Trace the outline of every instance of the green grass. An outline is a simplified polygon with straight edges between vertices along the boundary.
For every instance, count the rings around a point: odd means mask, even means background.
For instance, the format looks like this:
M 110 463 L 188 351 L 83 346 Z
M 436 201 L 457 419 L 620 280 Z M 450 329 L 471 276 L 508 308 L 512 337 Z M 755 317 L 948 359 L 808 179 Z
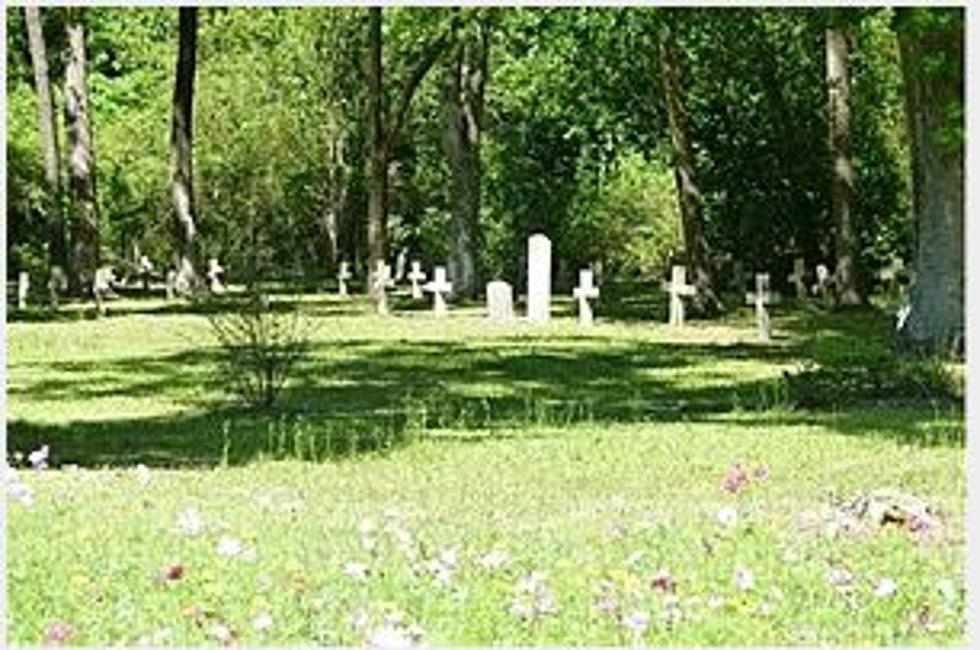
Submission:
M 608 306 L 622 317 L 581 332 L 563 302 L 556 323 L 541 329 L 487 326 L 473 307 L 440 322 L 421 310 L 386 319 L 371 315 L 361 299 L 305 298 L 319 325 L 312 357 L 299 368 L 276 413 L 262 414 L 231 406 L 213 369 L 217 353 L 203 316 L 159 303 L 130 301 L 113 304 L 115 315 L 101 321 L 69 318 L 8 323 L 8 449 L 21 454 L 50 443 L 54 470 L 17 472 L 35 494 L 30 508 L 11 499 L 8 511 L 8 626 L 13 643 L 36 644 L 55 620 L 71 625 L 70 643 L 102 645 L 152 640 L 169 645 L 215 644 L 218 620 L 230 627 L 244 644 L 359 644 L 393 612 L 421 626 L 431 645 L 458 644 L 794 644 L 945 644 L 964 642 L 964 424 L 961 410 L 938 402 L 812 411 L 791 408 L 781 377 L 806 364 L 854 363 L 886 353 L 887 320 L 874 311 L 834 316 L 802 308 L 776 313 L 774 344 L 759 345 L 747 311 L 679 331 Z M 944 526 L 924 543 L 893 527 L 832 538 L 817 521 L 840 500 L 886 486 L 919 495 L 940 509 Z M 519 582 L 532 571 L 541 572 L 558 610 L 527 621 L 511 612 Z M 768 465 L 771 477 L 735 495 L 720 489 L 721 478 L 735 462 Z M 177 532 L 178 516 L 190 507 L 201 513 L 206 529 L 193 537 Z M 437 556 L 455 548 L 459 563 L 445 585 L 433 578 Z M 254 557 L 223 557 L 216 548 L 225 535 L 240 541 Z M 662 567 L 676 580 L 676 603 L 650 585 Z M 621 622 L 634 611 L 650 615 L 650 626 L 637 638 Z M 847 591 L 827 581 L 834 567 L 846 567 L 855 578 Z M 604 584 L 620 608 L 610 616 L 595 608 Z M 478 560 L 494 549 L 510 558 L 500 569 L 483 568 Z M 739 567 L 751 570 L 755 586 L 742 592 L 733 579 Z M 735 507 L 739 522 L 728 529 L 717 522 L 720 508 Z M 877 597 L 873 589 L 885 577 L 898 583 L 894 596 Z M 180 580 L 161 581 L 161 570 L 176 563 L 185 569 Z M 352 561 L 371 567 L 364 581 L 344 572 Z M 372 551 L 363 544 L 365 521 L 377 528 Z M 396 542 L 395 529 L 410 533 L 409 553 Z M 272 627 L 256 631 L 252 622 L 267 613 Z M 925 608 L 937 626 L 914 623 Z M 363 611 L 363 630 L 350 622 Z

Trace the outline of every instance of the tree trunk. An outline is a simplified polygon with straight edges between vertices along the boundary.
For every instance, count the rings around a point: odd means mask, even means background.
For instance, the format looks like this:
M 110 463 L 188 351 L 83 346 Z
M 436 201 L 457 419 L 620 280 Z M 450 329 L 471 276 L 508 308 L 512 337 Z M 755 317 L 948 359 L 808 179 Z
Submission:
M 172 129 L 171 134 L 171 191 L 174 211 L 178 264 L 177 272 L 180 279 L 179 285 L 195 288 L 197 284 L 197 269 L 195 207 L 193 185 L 193 109 L 194 81 L 196 65 L 197 9 L 193 7 L 180 7 L 179 12 L 179 48 L 173 97 Z
M 64 272 L 68 272 L 68 261 L 64 219 L 62 215 L 60 169 L 57 136 L 46 50 L 39 7 L 28 5 L 24 8 L 37 97 L 38 131 L 44 166 L 45 181 L 47 186 L 46 209 L 46 220 L 49 260 L 50 266 L 60 266 Z
M 451 218 L 448 267 L 455 294 L 475 298 L 479 289 L 479 272 L 477 259 L 480 200 L 480 145 L 482 130 L 487 63 L 488 33 L 484 25 L 475 25 L 477 32 L 474 36 L 460 39 L 446 73 L 443 91 L 443 148 L 448 160 L 451 174 L 450 190 Z
M 950 130 L 962 128 L 962 113 L 951 120 L 952 111 L 963 107 L 963 38 L 962 17 L 949 22 L 901 29 L 898 33 L 906 96 L 912 159 L 913 191 L 913 207 L 917 230 L 917 246 L 915 262 L 915 280 L 911 293 L 910 311 L 898 331 L 901 337 L 910 347 L 932 351 L 952 351 L 961 355 L 965 345 L 964 307 L 964 188 L 963 145 Z M 916 9 L 900 10 L 900 18 L 915 18 Z
M 702 315 L 709 315 L 717 312 L 721 306 L 712 286 L 712 274 L 708 259 L 708 245 L 704 233 L 701 197 L 695 181 L 694 156 L 688 139 L 686 118 L 681 99 L 680 72 L 676 52 L 676 48 L 670 26 L 665 21 L 658 31 L 659 58 L 663 89 L 672 148 L 685 248 L 688 273 L 696 288 L 691 310 Z
M 829 146 L 833 165 L 831 187 L 833 221 L 835 225 L 835 281 L 839 305 L 850 306 L 862 304 L 863 299 L 859 290 L 856 266 L 858 259 L 858 244 L 852 209 L 852 198 L 854 191 L 854 173 L 850 149 L 849 129 L 850 115 L 850 92 L 848 66 L 848 36 L 843 26 L 837 22 L 826 29 L 826 64 L 828 99 Z
M 382 73 L 381 46 L 381 14 L 382 8 L 378 6 L 369 8 L 368 21 L 368 36 L 366 70 L 368 91 L 367 95 L 368 149 L 366 177 L 368 200 L 367 213 L 368 276 L 377 268 L 377 262 L 385 260 L 386 238 L 386 198 L 388 179 L 387 171 L 388 159 L 383 126 L 381 87 Z M 368 293 L 372 292 L 372 283 L 368 281 L 366 286 Z
M 69 186 L 71 194 L 71 208 L 74 216 L 73 223 L 72 267 L 75 273 L 71 277 L 71 291 L 77 295 L 89 295 L 99 262 L 99 231 L 95 197 L 95 171 L 92 132 L 87 100 L 85 36 L 85 30 L 77 10 L 69 9 L 66 27 L 68 41 L 67 62 L 65 72 L 65 108 L 69 155 Z

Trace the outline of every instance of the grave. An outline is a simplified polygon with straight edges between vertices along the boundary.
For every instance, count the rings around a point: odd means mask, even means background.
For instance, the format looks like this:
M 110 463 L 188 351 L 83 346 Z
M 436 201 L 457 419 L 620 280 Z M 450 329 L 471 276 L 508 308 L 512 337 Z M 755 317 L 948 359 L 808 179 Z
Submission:
M 818 295 L 825 306 L 829 306 L 833 303 L 832 284 L 832 279 L 828 267 L 823 264 L 818 264 L 815 270 L 816 284 L 810 289 L 814 295 Z
M 421 263 L 418 261 L 412 261 L 412 270 L 407 276 L 411 282 L 411 294 L 412 298 L 417 300 L 423 298 L 422 288 L 419 282 L 426 280 L 426 274 L 421 269 Z
M 901 259 L 893 257 L 886 266 L 880 269 L 878 273 L 878 278 L 884 287 L 885 293 L 890 296 L 901 295 L 904 285 L 903 280 L 907 280 L 907 272 L 905 268 L 904 263 Z
M 757 273 L 755 277 L 756 290 L 746 294 L 746 300 L 747 304 L 754 305 L 755 309 L 757 325 L 761 342 L 769 342 L 771 339 L 771 327 L 769 315 L 765 306 L 779 302 L 779 296 L 775 294 L 770 293 L 770 279 L 768 273 Z
M 348 294 L 347 280 L 351 278 L 352 275 L 349 269 L 349 263 L 346 261 L 341 261 L 337 277 L 338 283 L 338 295 L 343 296 L 347 296 Z
M 804 259 L 799 257 L 794 260 L 794 270 L 787 278 L 795 288 L 797 299 L 804 300 L 807 296 L 807 289 L 804 281 L 805 275 L 805 263 Z
M 513 291 L 512 287 L 508 282 L 497 280 L 488 283 L 486 287 L 487 308 L 489 321 L 496 323 L 509 323 L 514 320 L 513 299 Z
M 395 268 L 395 273 L 394 280 L 399 283 L 403 281 L 405 277 L 405 268 L 407 260 L 407 249 L 401 249 L 396 257 Z
M 18 274 L 17 295 L 18 303 L 18 309 L 22 310 L 26 309 L 26 300 L 29 292 L 30 284 L 30 277 L 28 271 L 20 271 Z
M 589 300 L 598 298 L 599 294 L 599 289 L 593 283 L 593 273 L 591 269 L 581 269 L 579 273 L 579 286 L 573 289 L 573 296 L 578 299 L 579 324 L 583 326 L 591 326 L 593 323 L 593 312 Z
M 143 289 L 144 293 L 149 293 L 149 283 L 153 269 L 153 265 L 149 258 L 144 254 L 140 256 L 138 263 L 138 269 L 140 277 L 142 281 Z
M 388 302 L 387 289 L 394 287 L 394 282 L 391 277 L 391 269 L 389 265 L 382 260 L 378 260 L 375 271 L 372 278 L 372 288 L 376 301 L 376 307 L 377 313 L 386 315 L 390 313 Z
M 216 257 L 211 257 L 208 261 L 208 268 L 206 272 L 206 279 L 208 283 L 208 288 L 211 293 L 219 294 L 224 292 L 225 288 L 221 281 L 220 276 L 224 273 L 225 269 L 220 264 Z
M 693 296 L 696 292 L 695 286 L 686 284 L 686 267 L 679 265 L 673 265 L 672 270 L 671 279 L 670 283 L 663 283 L 663 290 L 667 291 L 670 295 L 669 302 L 669 325 L 682 326 L 684 322 L 684 304 L 681 296 Z
M 93 281 L 92 290 L 98 311 L 100 315 L 105 315 L 106 311 L 105 300 L 116 297 L 113 291 L 112 286 L 116 279 L 112 266 L 104 266 L 97 269 Z
M 426 284 L 423 288 L 426 291 L 433 293 L 434 298 L 433 309 L 436 316 L 444 316 L 447 311 L 447 306 L 443 294 L 452 291 L 452 283 L 448 282 L 446 275 L 446 268 L 438 265 L 434 270 L 434 279 Z
M 173 300 L 176 294 L 177 276 L 177 271 L 172 268 L 167 270 L 165 280 L 166 300 Z
M 550 319 L 551 281 L 551 242 L 544 234 L 534 234 L 528 238 L 528 251 L 527 318 L 529 322 L 537 324 L 547 323 Z

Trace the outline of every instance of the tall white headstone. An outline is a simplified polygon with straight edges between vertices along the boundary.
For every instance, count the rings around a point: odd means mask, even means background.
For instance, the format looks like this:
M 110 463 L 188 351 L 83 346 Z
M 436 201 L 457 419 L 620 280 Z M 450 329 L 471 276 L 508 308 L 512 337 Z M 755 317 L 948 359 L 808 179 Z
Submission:
M 382 260 L 378 260 L 375 272 L 373 275 L 372 286 L 375 296 L 377 313 L 382 314 L 389 314 L 387 290 L 395 285 L 391 277 L 391 267 Z
M 513 290 L 511 285 L 505 281 L 490 281 L 486 286 L 486 292 L 488 317 L 491 322 L 498 323 L 507 323 L 512 322 L 514 318 L 513 303 Z
M 755 307 L 757 326 L 760 340 L 764 342 L 769 342 L 771 338 L 771 327 L 769 314 L 767 310 L 767 305 L 779 302 L 779 296 L 770 292 L 770 278 L 768 273 L 757 273 L 755 277 L 756 290 L 746 294 L 746 302 Z
M 434 279 L 426 284 L 423 288 L 427 291 L 433 293 L 434 297 L 433 309 L 436 316 L 441 316 L 445 315 L 447 308 L 444 295 L 452 290 L 452 283 L 448 282 L 446 275 L 446 268 L 441 266 L 436 266 L 434 270 Z
M 532 323 L 547 323 L 550 319 L 551 283 L 551 242 L 544 234 L 534 234 L 528 238 L 528 279 L 527 302 L 527 320 Z
M 341 261 L 339 271 L 337 276 L 338 282 L 338 295 L 347 297 L 348 293 L 347 281 L 352 277 L 349 267 L 349 263 L 346 261 Z
M 593 314 L 591 305 L 589 300 L 599 297 L 599 290 L 593 283 L 593 273 L 591 269 L 581 269 L 579 273 L 579 286 L 573 290 L 573 296 L 578 299 L 579 320 L 579 324 L 585 326 L 591 326 L 593 323 Z
M 686 267 L 679 265 L 672 266 L 671 282 L 668 284 L 664 282 L 663 289 L 669 293 L 669 324 L 676 326 L 683 326 L 685 314 L 682 296 L 690 296 L 695 295 L 696 290 L 695 286 L 686 284 Z

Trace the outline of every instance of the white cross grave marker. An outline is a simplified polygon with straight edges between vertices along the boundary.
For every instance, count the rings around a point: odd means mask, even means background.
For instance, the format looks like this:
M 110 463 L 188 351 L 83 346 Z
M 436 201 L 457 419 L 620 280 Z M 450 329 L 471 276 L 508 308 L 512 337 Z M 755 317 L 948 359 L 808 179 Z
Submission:
M 426 284 L 423 288 L 434 295 L 434 312 L 436 316 L 444 316 L 447 310 L 447 306 L 443 294 L 452 291 L 452 283 L 447 280 L 445 267 L 437 266 L 434 270 L 434 279 Z
M 832 279 L 828 267 L 823 264 L 818 264 L 815 270 L 815 274 L 817 282 L 811 289 L 812 293 L 820 296 L 824 305 L 829 305 L 832 299 L 830 291 Z
M 348 296 L 348 290 L 346 281 L 352 277 L 352 275 L 349 269 L 349 263 L 346 261 L 341 261 L 339 271 L 337 276 L 338 284 L 338 295 L 343 296 Z
M 684 322 L 684 304 L 680 296 L 691 296 L 695 294 L 696 288 L 692 285 L 686 284 L 686 268 L 681 265 L 673 265 L 672 270 L 671 283 L 663 283 L 663 289 L 670 293 L 669 304 L 669 324 L 678 326 L 682 326 Z
M 26 299 L 29 291 L 30 283 L 29 273 L 26 271 L 20 271 L 18 274 L 18 309 L 22 310 L 26 309 Z
M 47 285 L 50 303 L 53 308 L 57 308 L 59 301 L 59 292 L 63 292 L 67 290 L 67 277 L 61 266 L 57 265 L 52 265 L 50 275 Z
M 421 269 L 421 263 L 418 261 L 413 261 L 411 266 L 412 270 L 407 276 L 411 282 L 411 292 L 412 298 L 417 300 L 423 298 L 423 294 L 419 281 L 425 281 L 426 275 Z
M 589 300 L 598 298 L 599 294 L 599 289 L 593 283 L 593 273 L 591 269 L 581 269 L 579 273 L 579 286 L 574 288 L 573 292 L 573 296 L 578 299 L 579 324 L 583 326 L 591 326 L 593 323 L 593 312 Z
M 219 276 L 224 273 L 225 269 L 220 264 L 216 257 L 211 257 L 208 261 L 208 268 L 206 274 L 206 278 L 209 284 L 209 290 L 213 293 L 219 294 L 224 292 L 225 288 Z
M 805 262 L 803 258 L 796 258 L 794 261 L 794 272 L 786 277 L 793 285 L 795 287 L 797 298 L 801 300 L 806 299 L 807 293 L 806 286 L 804 282 L 805 274 Z
M 769 315 L 766 306 L 780 301 L 778 295 L 771 294 L 769 289 L 770 285 L 769 273 L 756 273 L 756 288 L 755 292 L 750 292 L 746 294 L 746 302 L 751 305 L 755 306 L 756 319 L 760 338 L 763 342 L 770 342 L 771 328 Z
M 378 314 L 390 314 L 388 303 L 387 289 L 394 286 L 394 282 L 391 277 L 391 267 L 383 261 L 379 259 L 372 281 L 372 288 L 375 295 L 377 311 Z

